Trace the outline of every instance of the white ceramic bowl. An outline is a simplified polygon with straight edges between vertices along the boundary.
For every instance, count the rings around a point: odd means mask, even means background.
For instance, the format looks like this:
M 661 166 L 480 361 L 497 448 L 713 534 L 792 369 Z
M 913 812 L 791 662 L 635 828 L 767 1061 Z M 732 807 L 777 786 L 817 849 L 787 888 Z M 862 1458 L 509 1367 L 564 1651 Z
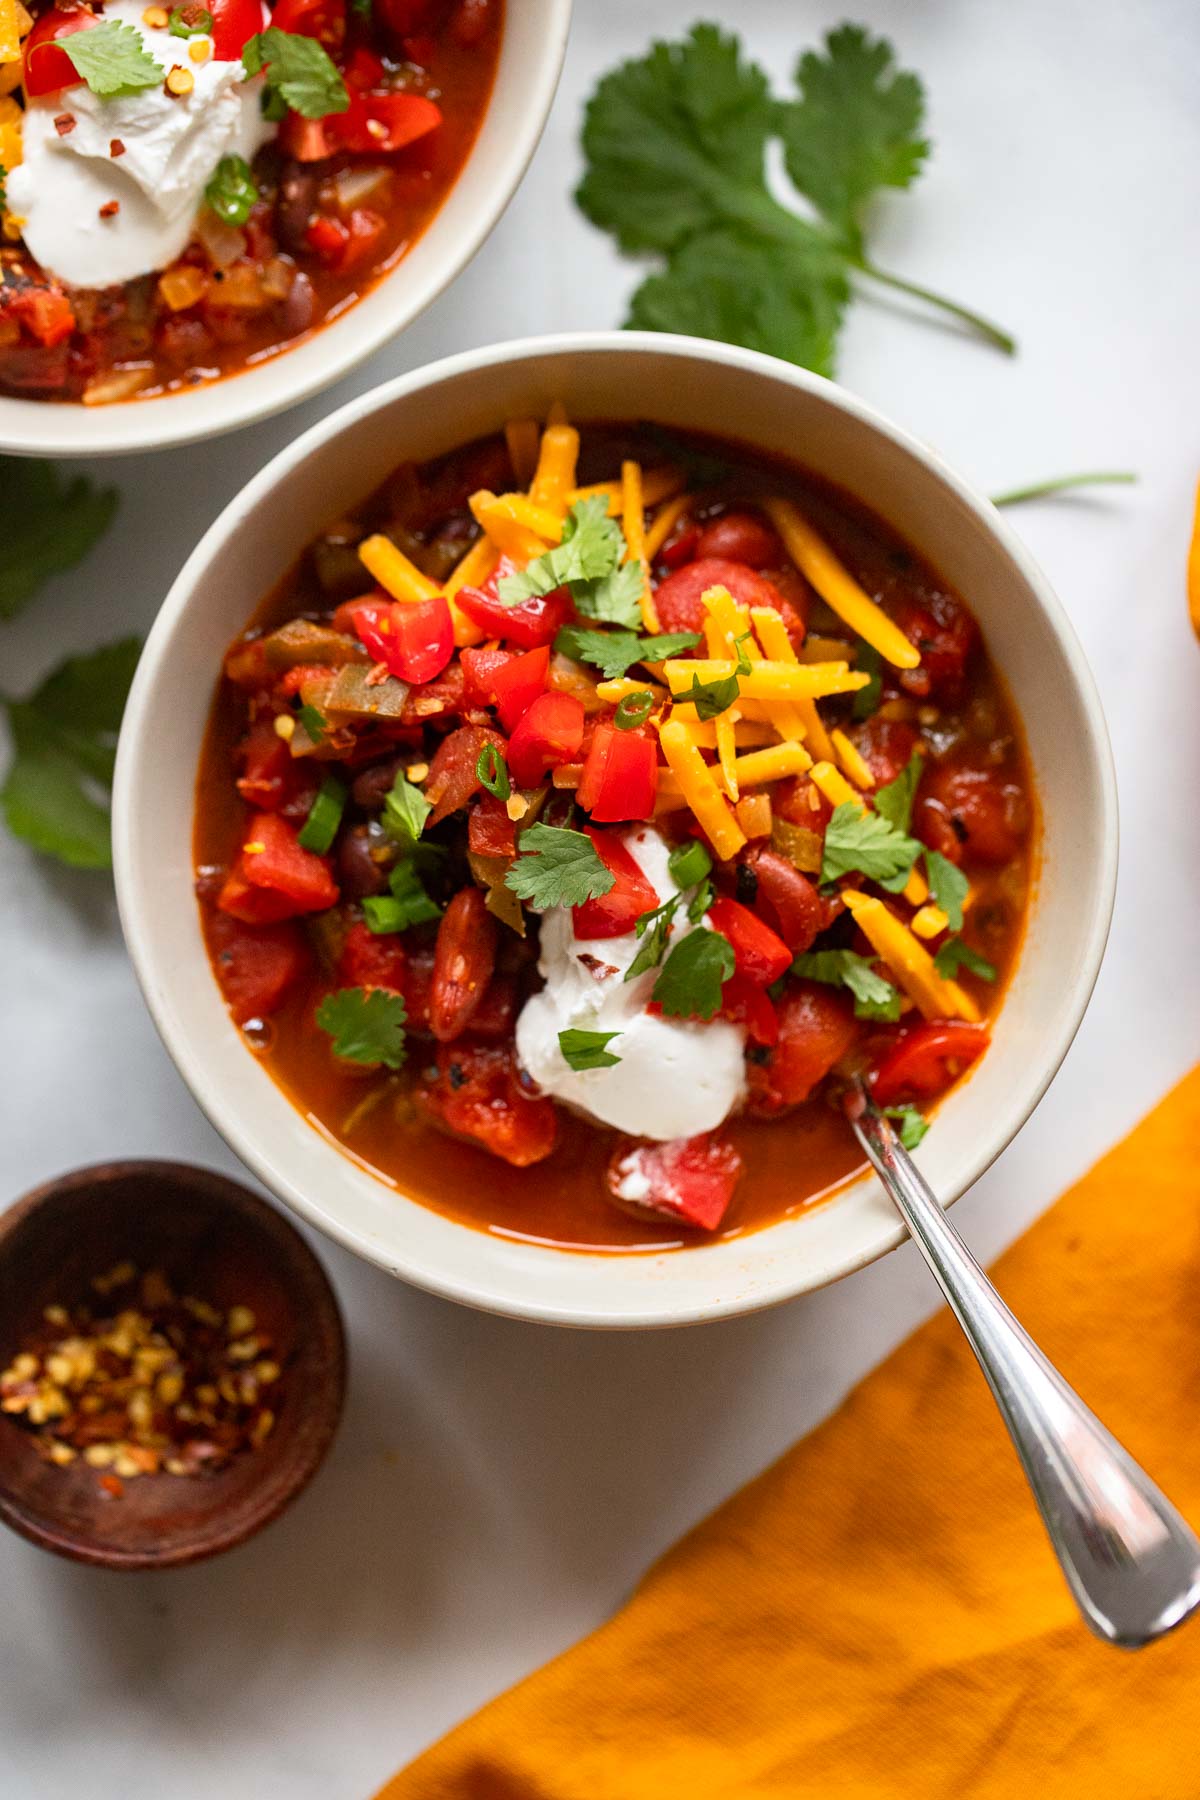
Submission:
M 416 319 L 472 259 L 502 215 L 535 150 L 553 102 L 569 29 L 572 0 L 508 0 L 494 88 L 479 134 L 459 177 L 411 251 L 359 302 L 292 349 L 256 367 L 194 390 L 97 408 L 0 396 L 0 452 L 57 457 L 132 453 L 192 443 L 262 420 L 328 387 Z
M 1076 1032 L 1098 971 L 1111 914 L 1117 858 L 1116 795 L 1107 734 L 1092 680 L 1071 626 L 1047 583 L 1001 517 L 933 455 L 837 385 L 760 355 L 693 339 L 612 333 L 530 340 L 461 355 L 400 379 L 342 409 L 276 458 L 214 524 L 187 563 L 155 622 L 134 683 L 118 752 L 114 814 L 117 891 L 128 946 L 159 1033 L 203 1109 L 241 1157 L 284 1202 L 357 1253 L 430 1290 L 481 1307 L 526 1318 L 597 1327 L 655 1326 L 728 1316 L 769 1305 L 837 1279 L 897 1245 L 902 1231 L 873 1178 L 862 1178 L 829 1203 L 746 1236 L 681 1252 L 621 1256 L 559 1252 L 474 1231 L 397 1194 L 316 1133 L 241 1044 L 208 966 L 192 890 L 193 782 L 222 651 L 320 526 L 359 503 L 397 462 L 435 455 L 563 398 L 574 418 L 644 418 L 679 427 L 730 429 L 764 450 L 792 454 L 862 499 L 897 529 L 970 604 L 1014 696 L 1027 733 L 1043 814 L 1040 868 L 1023 950 L 986 1058 L 941 1107 L 919 1159 L 940 1195 L 955 1200 L 1004 1148 L 1040 1099 Z

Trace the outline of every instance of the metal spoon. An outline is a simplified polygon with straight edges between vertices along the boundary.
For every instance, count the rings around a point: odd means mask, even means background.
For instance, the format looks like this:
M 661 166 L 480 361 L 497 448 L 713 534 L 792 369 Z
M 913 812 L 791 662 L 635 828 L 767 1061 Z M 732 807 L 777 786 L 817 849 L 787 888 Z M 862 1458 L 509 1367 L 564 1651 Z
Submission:
M 861 1144 L 952 1308 L 990 1385 L 1033 1492 L 1052 1545 L 1085 1622 L 1097 1636 L 1126 1649 L 1143 1647 L 1184 1621 L 1200 1606 L 1200 1540 L 1155 1484 L 1088 1409 L 1024 1331 L 984 1274 L 891 1128 L 859 1082 L 846 1097 L 846 1111 Z

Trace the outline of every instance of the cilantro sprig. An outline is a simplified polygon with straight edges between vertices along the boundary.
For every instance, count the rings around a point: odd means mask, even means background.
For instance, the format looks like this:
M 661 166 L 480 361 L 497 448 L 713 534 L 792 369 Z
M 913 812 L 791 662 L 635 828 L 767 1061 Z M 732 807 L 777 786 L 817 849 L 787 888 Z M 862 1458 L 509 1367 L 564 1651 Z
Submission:
M 411 784 L 402 770 L 397 772 L 393 785 L 385 798 L 382 819 L 383 826 L 390 836 L 409 852 L 415 847 L 429 815 L 433 808 L 419 788 Z
M 947 979 L 954 979 L 963 968 L 985 981 L 994 982 L 997 977 L 997 970 L 992 963 L 957 937 L 951 937 L 944 942 L 934 956 L 934 965 L 938 974 Z
M 835 808 L 826 830 L 820 875 L 822 883 L 832 882 L 849 873 L 858 872 L 891 891 L 897 891 L 905 886 L 922 846 L 879 813 L 863 810 L 854 801 L 846 801 Z
M 929 1122 L 916 1106 L 910 1103 L 903 1103 L 883 1109 L 884 1116 L 900 1126 L 898 1134 L 902 1147 L 906 1150 L 910 1151 L 918 1147 L 929 1129 Z
M 0 541 L 4 552 L 0 562 L 0 618 L 12 618 L 51 577 L 72 567 L 86 555 L 111 524 L 119 502 L 115 488 L 98 489 L 85 475 L 63 477 L 58 466 L 44 460 L 4 457 L 0 459 Z
M 553 647 L 563 654 L 598 667 L 605 679 L 617 679 L 636 663 L 656 663 L 685 654 L 701 642 L 700 633 L 683 632 L 651 636 L 640 636 L 632 631 L 605 632 L 574 625 L 561 628 Z
M 382 1065 L 394 1070 L 403 1066 L 406 1056 L 405 1029 L 407 1014 L 403 998 L 384 989 L 347 988 L 328 995 L 320 1003 L 315 1016 L 317 1025 L 331 1036 L 334 1054 L 346 1061 L 372 1066 Z
M 315 119 L 347 110 L 351 101 L 344 80 L 322 45 L 316 39 L 273 26 L 249 39 L 242 51 L 242 63 L 248 77 L 263 73 L 267 91 L 266 115 L 279 119 L 287 107 L 306 118 Z
M 953 317 L 991 344 L 1011 355 L 1016 347 L 1009 334 L 976 312 L 878 266 L 868 252 L 866 228 L 871 203 L 882 189 L 911 187 L 928 157 L 922 84 L 912 73 L 897 70 L 891 45 L 847 23 L 797 63 L 794 96 L 775 99 L 763 70 L 743 54 L 739 40 L 711 24 L 699 24 L 682 40 L 655 43 L 644 57 L 621 64 L 602 79 L 587 106 L 582 140 L 588 166 L 575 197 L 583 212 L 630 254 L 655 253 L 663 266 L 644 280 L 632 299 L 626 324 L 738 342 L 831 375 L 852 281 L 863 279 L 898 290 Z M 765 178 L 768 145 L 780 142 L 788 175 L 816 215 L 808 219 L 774 197 Z
M 662 967 L 652 993 L 652 998 L 668 1016 L 711 1020 L 720 1008 L 723 984 L 734 974 L 735 960 L 732 946 L 722 933 L 698 925 L 672 947 Z
M 133 26 L 113 20 L 101 20 L 95 24 L 56 41 L 56 48 L 62 51 L 91 91 L 103 99 L 124 97 L 161 85 L 167 72 L 146 49 L 141 36 Z
M 855 1017 L 873 1020 L 897 1021 L 900 1017 L 902 997 L 896 987 L 877 972 L 869 959 L 849 950 L 842 949 L 803 953 L 795 958 L 791 969 L 797 976 L 828 985 L 845 987 L 853 996 Z
M 576 1028 L 567 1028 L 558 1033 L 558 1042 L 564 1059 L 572 1070 L 579 1072 L 616 1066 L 622 1058 L 608 1050 L 608 1045 L 621 1034 L 614 1031 L 592 1031 Z
M 498 581 L 497 596 L 505 606 L 548 594 L 565 585 L 570 589 L 577 611 L 587 618 L 629 629 L 641 623 L 640 602 L 644 575 L 638 563 L 623 564 L 626 546 L 619 524 L 609 516 L 607 499 L 599 494 L 575 502 L 564 519 L 561 542 L 531 561 L 524 569 Z
M 111 852 L 108 797 L 112 782 L 117 734 L 140 649 L 139 640 L 129 638 L 63 663 L 26 699 L 5 701 L 15 751 L 0 796 L 0 804 L 9 830 L 36 849 L 75 867 L 95 869 L 111 867 Z
M 557 827 L 538 823 L 524 832 L 519 839 L 517 860 L 506 871 L 505 884 L 521 898 L 540 910 L 559 905 L 575 906 L 609 893 L 616 878 L 604 864 L 586 834 L 567 827 Z

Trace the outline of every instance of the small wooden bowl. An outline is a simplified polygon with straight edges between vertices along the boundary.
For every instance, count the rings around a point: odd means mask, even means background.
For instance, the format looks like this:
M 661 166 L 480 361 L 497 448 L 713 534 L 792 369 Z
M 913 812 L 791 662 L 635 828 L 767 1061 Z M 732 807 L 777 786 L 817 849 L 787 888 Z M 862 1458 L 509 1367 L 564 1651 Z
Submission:
M 321 1266 L 295 1229 L 262 1199 L 220 1174 L 170 1161 L 128 1161 L 76 1170 L 35 1190 L 0 1217 L 0 1369 L 8 1364 L 40 1325 L 45 1305 L 75 1305 L 88 1295 L 90 1280 L 128 1258 L 140 1271 L 163 1267 L 181 1292 L 192 1293 L 223 1309 L 245 1303 L 272 1341 L 272 1357 L 283 1366 L 275 1428 L 260 1448 L 241 1451 L 221 1470 L 206 1476 L 145 1475 L 125 1481 L 122 1498 L 109 1497 L 82 1458 L 65 1468 L 51 1464 L 39 1452 L 28 1429 L 0 1413 L 0 1519 L 38 1545 L 84 1563 L 116 1569 L 159 1569 L 187 1564 L 232 1548 L 273 1520 L 311 1479 L 331 1443 L 343 1406 L 346 1348 L 336 1300 Z

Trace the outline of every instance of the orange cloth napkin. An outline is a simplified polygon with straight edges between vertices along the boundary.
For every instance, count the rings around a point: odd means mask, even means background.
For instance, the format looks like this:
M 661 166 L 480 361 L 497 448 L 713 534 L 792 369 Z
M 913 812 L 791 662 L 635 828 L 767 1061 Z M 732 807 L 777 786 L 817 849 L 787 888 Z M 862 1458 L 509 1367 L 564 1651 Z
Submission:
M 1096 1643 L 1076 1617 L 986 1386 L 949 1314 L 943 1310 L 865 1380 L 835 1415 L 668 1553 L 612 1622 L 462 1725 L 386 1786 L 379 1800 L 1019 1800 L 1196 1800 L 1200 1793 L 1200 1619 L 1139 1654 Z M 1200 1069 L 1046 1214 L 997 1264 L 996 1284 L 1050 1356 L 1193 1521 L 1200 1521 L 1200 1212 Z

